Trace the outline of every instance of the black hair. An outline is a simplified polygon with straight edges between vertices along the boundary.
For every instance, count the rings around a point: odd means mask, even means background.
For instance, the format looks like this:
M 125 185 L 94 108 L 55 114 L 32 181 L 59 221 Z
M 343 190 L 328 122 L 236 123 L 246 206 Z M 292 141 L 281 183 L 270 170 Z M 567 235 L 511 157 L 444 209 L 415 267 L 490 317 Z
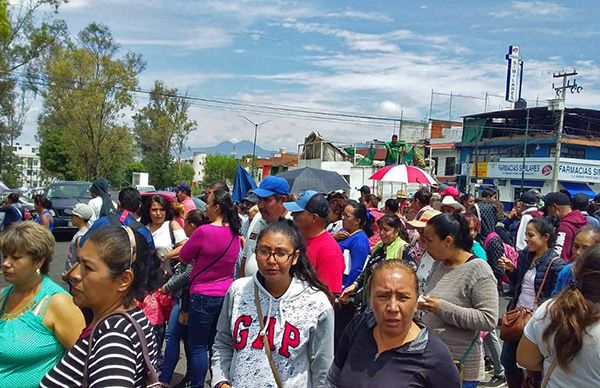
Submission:
M 10 193 L 7 197 L 8 200 L 13 204 L 18 202 L 19 200 L 20 195 L 17 193 Z
M 441 239 L 445 239 L 448 235 L 452 237 L 454 241 L 454 246 L 469 252 L 472 250 L 473 240 L 470 236 L 469 224 L 468 223 L 464 216 L 454 213 L 455 214 L 442 213 L 431 218 L 427 223 L 427 227 L 432 227 L 435 231 L 436 235 Z
M 397 199 L 393 198 L 390 198 L 385 201 L 384 207 L 390 211 L 394 213 L 397 213 L 399 209 L 399 204 Z
M 102 259 L 107 265 L 114 279 L 130 268 L 131 269 L 134 275 L 134 279 L 130 288 L 124 298 L 124 303 L 129 304 L 135 299 L 141 302 L 146 294 L 151 293 L 160 286 L 162 275 L 160 258 L 156 254 L 156 252 L 150 249 L 144 237 L 134 230 L 132 231 L 135 238 L 136 250 L 135 261 L 131 267 L 130 267 L 131 257 L 131 248 L 128 234 L 124 227 L 113 225 L 108 225 L 90 232 L 89 236 L 84 244 L 91 242 L 98 245 L 100 254 Z
M 367 235 L 369 237 L 373 236 L 374 232 L 373 227 L 373 217 L 366 209 L 364 205 L 354 200 L 349 200 L 347 205 L 353 207 L 354 210 L 353 215 L 359 220 L 359 224 L 361 228 Z
M 459 202 L 460 201 L 461 204 L 465 205 L 468 201 L 470 198 L 474 198 L 474 196 L 472 194 L 468 193 L 461 195 Z
M 138 190 L 132 187 L 128 187 L 123 189 L 119 192 L 118 199 L 121 208 L 130 212 L 134 213 L 138 211 L 142 205 L 141 196 Z
M 543 218 L 534 217 L 529 221 L 528 225 L 532 224 L 538 233 L 542 235 L 542 236 L 547 235 L 549 236 L 548 243 L 548 248 L 553 248 L 556 242 L 556 235 L 554 226 L 550 222 Z
M 400 238 L 406 242 L 409 242 L 408 234 L 403 224 L 400 219 L 397 215 L 383 215 L 377 222 L 377 224 L 381 230 L 382 225 L 386 225 L 397 230 Z
M 496 193 L 495 191 L 489 188 L 484 188 L 481 192 L 481 197 L 484 198 L 489 198 L 495 195 Z
M 226 182 L 220 181 L 215 181 L 209 185 L 209 187 L 212 191 L 221 190 L 225 191 L 228 193 L 230 193 L 230 189 Z
M 289 238 L 295 251 L 299 252 L 298 260 L 290 269 L 290 274 L 294 277 L 307 282 L 313 289 L 324 292 L 331 300 L 331 296 L 327 288 L 324 284 L 318 277 L 314 268 L 308 259 L 306 253 L 306 246 L 303 238 L 292 220 L 282 218 L 270 224 L 266 228 L 262 230 L 258 237 L 256 246 L 258 246 L 261 239 L 269 232 L 280 233 Z
M 174 216 L 174 212 L 169 201 L 165 197 L 161 195 L 156 194 L 151 197 L 150 201 L 147 201 L 143 209 L 141 219 L 141 224 L 147 225 L 151 223 L 150 210 L 153 202 L 157 202 L 164 208 L 166 212 L 165 217 L 165 222 L 173 220 Z
M 193 224 L 197 226 L 200 226 L 208 222 L 203 212 L 197 209 L 190 211 L 186 215 L 185 219 L 187 222 Z
M 431 200 L 432 194 L 429 190 L 425 188 L 421 188 L 414 194 L 413 199 L 414 199 L 418 200 L 421 204 L 425 205 L 425 206 L 430 204 Z
M 51 209 L 52 207 L 52 202 L 45 196 L 41 194 L 39 194 L 34 196 L 34 203 L 39 205 L 43 207 L 45 209 Z
M 241 224 L 241 220 L 232 202 L 231 195 L 226 191 L 219 189 L 212 191 L 212 193 L 214 200 L 214 204 L 218 206 L 220 210 L 222 218 L 228 225 L 233 234 L 240 235 Z
M 583 194 L 582 195 L 576 194 L 572 199 L 572 209 L 574 210 L 587 211 L 589 208 L 590 204 L 587 195 Z
M 380 272 L 386 269 L 390 269 L 403 271 L 411 278 L 414 283 L 415 296 L 419 295 L 418 284 L 419 286 L 419 281 L 415 271 L 412 267 L 408 265 L 401 259 L 388 259 L 380 262 L 373 267 L 371 274 L 368 279 L 368 283 L 366 289 L 370 295 L 371 291 L 371 288 L 375 275 Z

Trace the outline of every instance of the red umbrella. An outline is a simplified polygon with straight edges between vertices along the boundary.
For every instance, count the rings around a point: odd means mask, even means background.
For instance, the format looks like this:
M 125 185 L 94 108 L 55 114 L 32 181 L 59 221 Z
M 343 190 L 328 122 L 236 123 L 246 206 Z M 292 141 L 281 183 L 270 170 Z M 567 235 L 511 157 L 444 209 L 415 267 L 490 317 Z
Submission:
M 436 180 L 429 175 L 428 173 L 417 167 L 405 165 L 398 165 L 394 166 L 387 166 L 379 170 L 368 179 L 389 182 L 413 183 L 424 184 L 437 184 Z

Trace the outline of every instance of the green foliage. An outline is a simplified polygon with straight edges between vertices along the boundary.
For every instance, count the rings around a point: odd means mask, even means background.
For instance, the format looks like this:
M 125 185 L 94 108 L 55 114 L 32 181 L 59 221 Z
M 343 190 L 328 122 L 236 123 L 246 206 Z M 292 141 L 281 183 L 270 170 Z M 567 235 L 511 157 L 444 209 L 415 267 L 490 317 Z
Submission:
M 38 137 L 43 148 L 51 149 L 59 155 L 59 160 L 52 152 L 44 155 L 51 160 L 43 160 L 42 165 L 45 172 L 58 175 L 65 174 L 63 165 L 72 165 L 77 178 L 91 180 L 99 176 L 106 176 L 112 184 L 119 184 L 122 180 L 126 168 L 133 158 L 133 141 L 129 128 L 123 125 L 124 110 L 133 106 L 133 99 L 130 90 L 137 88 L 137 76 L 143 69 L 145 65 L 140 56 L 131 52 L 117 58 L 119 47 L 114 41 L 107 26 L 92 23 L 79 33 L 77 42 L 70 42 L 66 46 L 54 48 L 45 68 L 49 86 L 40 92 L 44 98 L 43 112 L 38 119 Z
M 118 185 L 120 187 L 132 187 L 132 174 L 135 172 L 147 172 L 147 170 L 143 163 L 139 161 L 135 161 L 130 163 L 126 166 L 124 170 L 120 181 Z
M 178 95 L 178 89 L 168 89 L 162 81 L 155 81 L 154 87 L 150 94 L 150 102 L 133 117 L 134 123 L 133 132 L 142 160 L 150 175 L 150 182 L 157 187 L 164 187 L 171 186 L 176 178 L 181 177 L 181 167 L 173 168 L 173 155 L 177 155 L 177 160 L 180 160 L 182 154 L 186 147 L 188 136 L 197 126 L 196 122 L 188 118 L 189 102 L 183 97 Z M 172 175 L 173 170 L 177 172 L 176 176 Z
M 194 171 L 193 167 L 189 163 L 183 162 L 176 162 L 172 164 L 171 171 L 169 175 L 172 177 L 172 184 L 169 186 L 173 186 L 176 184 L 183 182 L 191 183 L 194 177 Z
M 237 160 L 231 156 L 217 155 L 208 155 L 205 162 L 204 177 L 203 183 L 208 184 L 218 180 L 226 181 L 230 183 L 234 181 L 237 167 Z
M 4 44 L 9 41 L 12 33 L 12 28 L 9 21 L 8 10 L 8 1 L 4 0 L 0 0 L 0 44 Z

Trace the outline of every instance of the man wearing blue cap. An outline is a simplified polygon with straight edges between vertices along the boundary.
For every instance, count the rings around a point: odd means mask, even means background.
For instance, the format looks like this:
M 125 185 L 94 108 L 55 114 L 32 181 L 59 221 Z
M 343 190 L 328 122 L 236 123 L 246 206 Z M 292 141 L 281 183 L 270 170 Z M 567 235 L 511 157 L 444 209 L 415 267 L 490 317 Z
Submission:
M 288 183 L 284 178 L 275 176 L 266 176 L 260 183 L 258 188 L 253 191 L 254 196 L 258 197 L 258 206 L 260 214 L 257 214 L 248 228 L 247 237 L 242 251 L 240 264 L 239 277 L 253 276 L 258 270 L 254 252 L 258 236 L 263 229 L 269 224 L 282 218 L 291 218 L 283 204 L 288 199 L 290 187 Z
M 304 193 L 297 201 L 284 203 L 285 208 L 292 213 L 294 221 L 305 240 L 306 244 L 306 253 L 319 278 L 327 287 L 330 293 L 338 295 L 342 293 L 342 281 L 345 264 L 342 252 L 337 242 L 325 229 L 327 222 L 327 218 L 329 211 L 329 204 L 326 198 L 321 194 L 315 191 L 309 190 Z
M 175 190 L 177 199 L 179 203 L 183 204 L 184 212 L 183 217 L 185 218 L 188 212 L 196 209 L 196 206 L 194 202 L 191 197 L 191 189 L 189 185 L 185 183 L 182 183 L 177 186 Z

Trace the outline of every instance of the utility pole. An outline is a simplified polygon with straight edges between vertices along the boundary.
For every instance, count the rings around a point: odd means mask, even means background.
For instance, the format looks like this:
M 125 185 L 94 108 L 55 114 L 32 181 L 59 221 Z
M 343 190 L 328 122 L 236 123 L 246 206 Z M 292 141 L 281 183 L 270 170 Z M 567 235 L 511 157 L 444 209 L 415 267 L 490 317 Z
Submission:
M 562 87 L 555 87 L 554 82 L 552 86 L 556 93 L 557 98 L 560 111 L 559 121 L 557 134 L 556 151 L 553 169 L 552 190 L 554 192 L 558 191 L 558 184 L 559 168 L 564 121 L 566 90 L 570 89 L 572 93 L 581 93 L 582 87 L 577 85 L 576 78 L 571 85 L 571 82 L 567 78 L 579 74 L 574 70 L 570 72 L 560 72 L 552 74 L 554 78 L 563 78 Z
M 272 120 L 268 120 L 258 124 L 254 122 L 245 116 L 239 116 L 250 122 L 253 126 L 254 124 L 254 135 L 253 148 L 252 161 L 251 174 L 255 179 L 256 177 L 256 149 L 257 135 L 257 131 L 258 127 L 263 125 L 271 121 Z

